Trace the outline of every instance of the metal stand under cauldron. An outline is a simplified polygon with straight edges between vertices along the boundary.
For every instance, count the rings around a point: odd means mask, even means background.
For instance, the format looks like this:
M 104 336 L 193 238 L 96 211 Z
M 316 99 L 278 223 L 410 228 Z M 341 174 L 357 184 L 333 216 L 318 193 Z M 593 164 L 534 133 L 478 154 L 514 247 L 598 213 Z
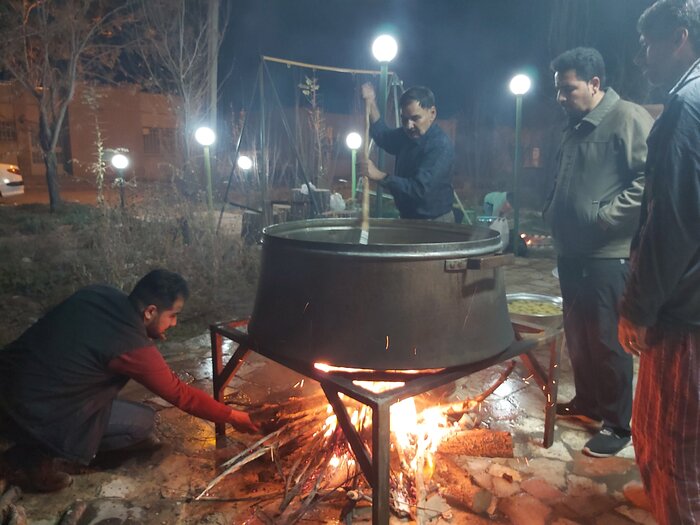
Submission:
M 224 390 L 235 374 L 250 351 L 258 353 L 294 371 L 319 382 L 366 478 L 372 489 L 372 524 L 377 525 L 388 525 L 390 514 L 389 501 L 390 405 L 441 386 L 514 357 L 520 357 L 542 390 L 545 398 L 545 423 L 543 445 L 548 448 L 552 444 L 559 374 L 559 362 L 564 332 L 560 329 L 545 329 L 539 326 L 520 322 L 513 324 L 517 338 L 504 352 L 478 362 L 425 373 L 413 374 L 379 371 L 368 373 L 323 372 L 315 368 L 312 363 L 299 361 L 271 353 L 269 349 L 256 347 L 247 332 L 248 318 L 210 325 L 211 336 L 214 398 L 222 403 L 224 399 Z M 344 405 L 338 394 L 342 393 L 372 408 L 372 448 L 370 453 L 351 422 Z M 353 383 L 353 380 L 382 381 L 402 381 L 405 385 L 382 393 L 375 393 Z M 540 344 L 546 344 L 550 355 L 549 366 L 546 372 L 531 352 Z M 223 338 L 229 339 L 238 344 L 228 363 L 223 362 Z M 225 435 L 225 425 L 216 424 L 216 437 Z M 538 333 L 537 339 L 522 339 L 522 333 Z

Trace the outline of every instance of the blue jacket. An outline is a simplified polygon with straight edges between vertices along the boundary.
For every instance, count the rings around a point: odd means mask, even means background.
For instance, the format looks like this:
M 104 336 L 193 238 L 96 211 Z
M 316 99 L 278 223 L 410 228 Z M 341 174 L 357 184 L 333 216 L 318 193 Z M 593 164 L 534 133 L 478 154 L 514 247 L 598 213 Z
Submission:
M 451 182 L 454 151 L 450 139 L 435 122 L 420 139 L 414 140 L 408 137 L 402 128 L 389 129 L 381 119 L 371 125 L 370 132 L 377 145 L 396 158 L 395 173 L 388 175 L 379 183 L 391 192 L 402 219 L 434 219 L 452 211 L 453 189 Z
M 669 101 L 664 111 L 654 125 L 648 139 L 648 157 L 646 165 L 646 183 L 639 226 L 632 245 L 631 270 L 621 307 L 621 314 L 640 326 L 653 326 L 658 322 L 697 329 L 700 325 L 700 63 L 696 62 L 671 91 Z

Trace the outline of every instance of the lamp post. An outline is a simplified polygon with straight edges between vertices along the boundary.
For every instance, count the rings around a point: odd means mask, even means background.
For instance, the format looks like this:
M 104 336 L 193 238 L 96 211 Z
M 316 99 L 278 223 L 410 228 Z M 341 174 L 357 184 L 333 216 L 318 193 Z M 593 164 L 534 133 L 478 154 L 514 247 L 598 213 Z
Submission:
M 351 151 L 351 199 L 354 208 L 356 189 L 356 158 L 357 150 L 361 147 L 362 139 L 359 133 L 351 132 L 346 136 L 346 145 Z
M 117 177 L 114 181 L 119 188 L 120 198 L 120 206 L 123 210 L 125 206 L 124 184 L 125 186 L 124 171 L 129 166 L 129 160 L 127 156 L 121 153 L 115 153 L 111 159 L 111 163 L 117 172 Z
M 372 45 L 372 51 L 373 55 L 380 64 L 379 99 L 378 106 L 381 120 L 385 115 L 388 92 L 387 86 L 388 80 L 388 66 L 390 61 L 394 59 L 398 51 L 398 46 L 396 41 L 392 36 L 384 34 L 376 38 Z M 382 203 L 383 193 L 381 185 L 377 185 L 376 196 L 376 215 L 381 218 L 382 212 Z M 378 153 L 377 166 L 379 170 L 383 170 L 384 166 L 384 152 L 380 147 Z
M 521 165 L 520 154 L 522 108 L 522 99 L 524 94 L 528 92 L 531 86 L 531 79 L 526 75 L 522 74 L 518 74 L 511 79 L 509 86 L 510 90 L 516 97 L 515 139 L 514 163 L 513 174 L 514 217 L 513 250 L 515 255 L 519 255 L 520 233 L 520 214 L 519 191 L 519 177 Z
M 212 179 L 209 147 L 216 141 L 216 136 L 213 130 L 207 127 L 199 127 L 195 132 L 195 139 L 202 147 L 203 145 L 206 178 L 207 184 L 207 203 L 210 214 L 213 210 Z

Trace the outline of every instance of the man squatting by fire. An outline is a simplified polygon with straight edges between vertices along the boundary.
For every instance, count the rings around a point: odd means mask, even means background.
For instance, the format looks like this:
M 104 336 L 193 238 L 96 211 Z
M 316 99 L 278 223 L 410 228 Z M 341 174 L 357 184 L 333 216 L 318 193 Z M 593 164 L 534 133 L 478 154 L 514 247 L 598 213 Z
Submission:
M 455 222 L 452 206 L 454 192 L 451 181 L 454 149 L 448 136 L 436 123 L 437 112 L 434 95 L 430 89 L 420 86 L 410 88 L 402 94 L 399 101 L 402 127 L 394 129 L 388 128 L 381 118 L 373 85 L 366 82 L 362 87 L 362 95 L 369 111 L 370 133 L 377 145 L 396 158 L 394 174 L 380 171 L 371 160 L 362 158 L 358 162 L 359 174 L 377 182 L 391 192 L 402 219 L 436 220 L 442 222 Z
M 189 293 L 186 281 L 178 274 L 160 268 L 145 275 L 128 295 L 111 286 L 93 285 L 81 289 L 52 309 L 19 337 L 0 351 L 0 428 L 16 444 L 4 454 L 4 463 L 12 470 L 22 471 L 35 490 L 46 492 L 61 490 L 73 483 L 70 475 L 57 469 L 53 460 L 58 457 L 87 465 L 99 452 L 157 447 L 159 441 L 153 432 L 155 411 L 145 405 L 115 398 L 129 380 L 133 379 L 175 406 L 195 416 L 217 423 L 228 423 L 241 432 L 259 432 L 247 413 L 235 410 L 181 381 L 169 367 L 154 344 L 154 340 L 164 339 L 166 331 L 175 325 Z

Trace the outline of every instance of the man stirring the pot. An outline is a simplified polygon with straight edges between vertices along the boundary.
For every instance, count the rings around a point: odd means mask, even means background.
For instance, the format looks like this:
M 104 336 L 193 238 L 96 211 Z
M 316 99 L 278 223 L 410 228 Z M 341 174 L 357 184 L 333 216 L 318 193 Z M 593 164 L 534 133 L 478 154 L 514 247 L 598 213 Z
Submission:
M 435 122 L 437 114 L 434 95 L 427 87 L 419 86 L 408 88 L 400 98 L 402 128 L 389 129 L 381 118 L 373 85 L 366 82 L 362 87 L 362 95 L 369 112 L 371 136 L 380 148 L 396 157 L 395 172 L 391 174 L 379 170 L 370 159 L 359 160 L 359 174 L 370 178 L 390 191 L 402 219 L 412 219 L 435 220 L 443 222 L 454 222 L 454 215 L 452 211 L 453 189 L 451 181 L 454 150 L 449 138 Z

